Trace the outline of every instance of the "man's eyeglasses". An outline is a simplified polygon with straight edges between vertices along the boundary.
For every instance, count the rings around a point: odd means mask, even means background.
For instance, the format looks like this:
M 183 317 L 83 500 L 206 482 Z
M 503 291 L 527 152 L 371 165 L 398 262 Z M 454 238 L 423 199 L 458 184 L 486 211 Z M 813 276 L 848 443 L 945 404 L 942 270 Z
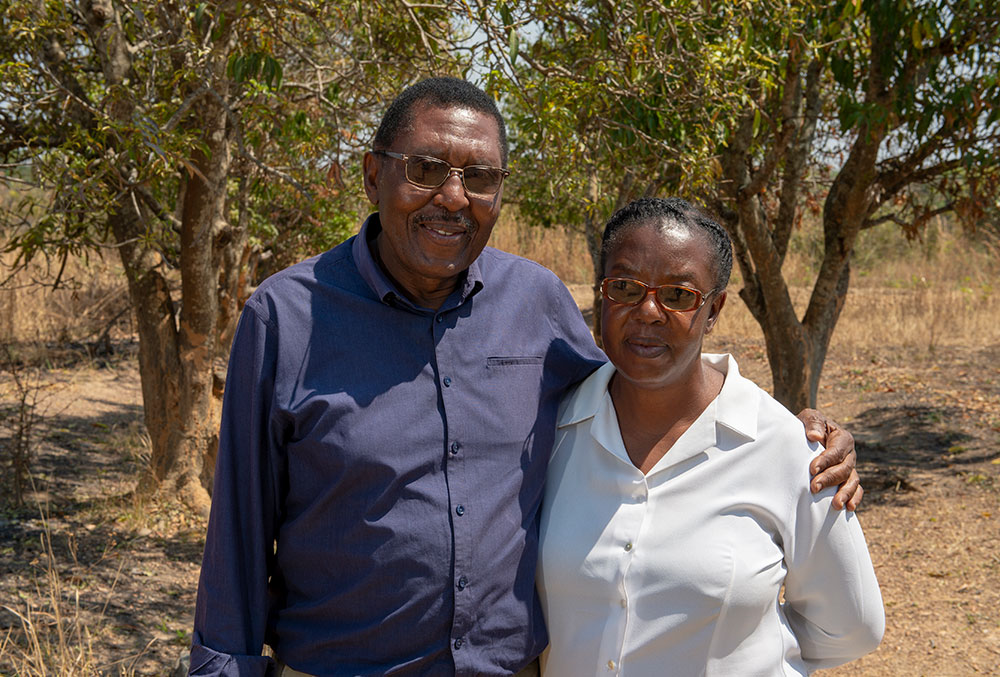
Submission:
M 400 160 L 405 163 L 405 177 L 408 182 L 416 186 L 427 189 L 439 188 L 453 173 L 458 173 L 467 194 L 487 197 L 495 195 L 499 190 L 505 177 L 510 174 L 509 170 L 483 165 L 471 165 L 463 168 L 453 167 L 448 163 L 437 158 L 427 156 L 403 154 L 384 150 L 374 150 L 373 153 Z
M 601 284 L 601 290 L 603 297 L 615 303 L 634 306 L 644 302 L 649 293 L 653 293 L 660 306 L 666 311 L 677 312 L 691 311 L 700 308 L 705 302 L 710 292 L 703 293 L 695 289 L 678 285 L 672 285 L 650 286 L 636 280 L 627 278 L 605 278 Z

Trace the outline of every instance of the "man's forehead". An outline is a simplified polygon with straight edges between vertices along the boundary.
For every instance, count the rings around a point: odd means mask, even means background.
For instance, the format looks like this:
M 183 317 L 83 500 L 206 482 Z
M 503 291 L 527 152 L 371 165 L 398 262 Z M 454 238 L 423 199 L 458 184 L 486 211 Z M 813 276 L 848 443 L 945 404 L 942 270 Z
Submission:
M 460 104 L 435 104 L 431 102 L 418 102 L 412 109 L 408 124 L 405 130 L 411 141 L 424 142 L 446 139 L 453 141 L 460 138 L 467 149 L 501 156 L 499 128 L 495 118 L 488 113 Z M 413 149 L 409 152 L 430 152 L 431 148 Z
M 496 120 L 490 114 L 462 104 L 438 104 L 432 101 L 415 102 L 409 117 L 411 125 L 415 125 L 437 114 L 443 114 L 456 119 L 461 119 L 471 124 L 479 124 L 486 123 L 498 131 Z

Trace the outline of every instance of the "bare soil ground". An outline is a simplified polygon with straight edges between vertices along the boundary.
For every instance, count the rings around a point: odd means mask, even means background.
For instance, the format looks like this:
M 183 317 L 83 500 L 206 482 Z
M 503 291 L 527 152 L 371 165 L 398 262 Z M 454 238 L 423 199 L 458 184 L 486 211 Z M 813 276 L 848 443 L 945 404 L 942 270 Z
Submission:
M 827 675 L 979 675 L 1000 673 L 1000 345 L 947 347 L 934 350 L 875 348 L 862 351 L 833 350 L 825 368 L 820 406 L 855 434 L 866 495 L 860 514 L 885 599 L 888 627 L 882 646 L 873 654 Z M 33 634 L 57 651 L 54 611 L 58 605 L 68 639 L 97 674 L 167 675 L 188 643 L 205 525 L 165 499 L 145 503 L 132 493 L 144 461 L 140 385 L 133 354 L 116 359 L 99 363 L 88 359 L 44 372 L 45 398 L 38 406 L 43 419 L 36 431 L 35 508 L 0 514 L 0 674 L 14 674 L 26 617 L 33 623 Z M 767 388 L 770 378 L 762 344 L 716 337 L 707 350 L 733 352 L 748 375 Z M 12 405 L 0 399 L 0 411 Z

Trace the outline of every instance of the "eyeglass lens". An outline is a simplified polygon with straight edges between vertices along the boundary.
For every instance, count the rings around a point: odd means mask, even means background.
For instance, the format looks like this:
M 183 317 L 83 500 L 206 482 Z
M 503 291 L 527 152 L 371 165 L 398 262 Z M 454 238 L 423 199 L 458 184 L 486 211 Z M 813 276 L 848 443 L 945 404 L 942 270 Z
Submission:
M 447 163 L 436 158 L 416 156 L 409 156 L 406 161 L 406 176 L 409 181 L 419 186 L 427 188 L 437 188 L 447 180 L 452 167 Z M 493 195 L 499 190 L 503 177 L 502 171 L 496 168 L 474 165 L 462 168 L 462 178 L 465 189 L 471 193 L 482 195 Z
M 633 305 L 640 303 L 645 297 L 649 287 L 633 279 L 606 279 L 604 286 L 605 293 L 609 299 L 618 303 Z M 685 311 L 695 309 L 700 303 L 700 294 L 692 290 L 678 286 L 667 285 L 656 288 L 656 299 L 666 308 L 677 311 Z

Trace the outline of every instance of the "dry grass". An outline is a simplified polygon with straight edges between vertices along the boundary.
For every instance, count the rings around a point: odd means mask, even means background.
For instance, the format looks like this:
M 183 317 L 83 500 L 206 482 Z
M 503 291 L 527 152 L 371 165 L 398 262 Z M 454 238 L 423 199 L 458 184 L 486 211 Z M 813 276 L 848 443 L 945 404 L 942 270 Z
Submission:
M 135 666 L 142 654 L 108 665 L 101 665 L 95 655 L 94 644 L 101 641 L 105 623 L 104 614 L 110 599 L 105 600 L 101 612 L 95 617 L 81 609 L 81 587 L 74 578 L 61 572 L 52 547 L 52 538 L 44 512 L 41 518 L 43 529 L 40 539 L 43 557 L 40 566 L 41 575 L 32 581 L 32 593 L 21 595 L 21 599 L 0 605 L 1 609 L 14 618 L 0 641 L 0 673 L 29 677 L 87 677 L 98 674 L 130 677 L 135 674 Z
M 857 349 L 871 346 L 913 348 L 930 353 L 950 345 L 967 344 L 991 345 L 1000 342 L 1000 289 L 995 285 L 1000 277 L 1000 264 L 989 250 L 938 224 L 924 242 L 909 242 L 893 230 L 865 234 L 859 246 L 847 300 L 832 340 L 832 346 Z M 723 314 L 716 331 L 722 335 L 763 341 L 762 331 L 738 296 L 739 280 L 730 285 L 730 302 Z M 791 253 L 784 269 L 793 301 L 801 317 L 808 302 L 816 267 L 809 255 L 801 250 Z
M 491 236 L 489 245 L 537 261 L 551 270 L 568 285 L 576 283 L 589 283 L 593 275 L 585 240 L 582 233 L 565 226 L 557 226 L 549 228 L 524 228 L 518 226 L 516 208 L 508 208 L 502 212 Z
M 859 348 L 870 346 L 897 346 L 931 352 L 954 344 L 1000 344 L 1000 286 L 1000 262 L 987 246 L 973 242 L 939 219 L 920 242 L 909 242 L 897 231 L 887 228 L 864 233 L 858 246 L 848 298 L 832 340 L 832 347 Z M 589 285 L 591 280 L 590 265 L 582 235 L 565 228 L 519 231 L 511 221 L 498 223 L 493 242 L 494 246 L 531 258 L 554 270 L 568 285 Z M 796 234 L 784 270 L 792 298 L 801 318 L 816 275 L 821 235 L 816 228 Z M 729 288 L 729 301 L 714 334 L 716 338 L 747 340 L 763 345 L 763 333 L 738 295 L 741 284 L 736 270 Z
M 0 342 L 16 344 L 86 342 L 99 341 L 108 332 L 118 330 L 129 333 L 131 320 L 125 279 L 115 253 L 110 250 L 101 257 L 92 255 L 88 260 L 71 257 L 59 279 L 59 267 L 41 260 L 31 262 L 27 267 L 15 270 L 16 256 L 10 253 L 0 255 L 0 283 L 0 305 Z M 54 287 L 57 277 L 60 281 L 58 288 Z
M 836 348 L 915 348 L 933 363 L 935 350 L 943 352 L 949 345 L 1000 346 L 1000 289 L 996 289 L 1000 264 L 994 256 L 939 222 L 921 243 L 909 243 L 892 230 L 867 234 L 861 244 L 847 304 L 832 342 Z M 111 629 L 105 613 L 109 602 L 115 607 L 123 593 L 118 578 L 100 590 L 80 584 L 74 563 L 57 562 L 46 525 L 34 579 L 17 582 L 24 594 L 0 602 L 4 630 L 0 631 L 0 673 L 27 676 L 114 674 L 148 674 L 142 664 L 148 657 L 148 649 L 116 653 L 128 657 L 108 664 Z M 123 278 L 110 257 L 108 262 L 71 262 L 68 267 L 74 287 L 55 291 L 28 284 L 52 272 L 38 267 L 22 273 L 21 284 L 0 291 L 0 341 L 87 340 L 100 332 L 127 302 Z M 513 211 L 508 211 L 495 229 L 491 245 L 534 259 L 553 270 L 568 284 L 586 289 L 591 280 L 591 265 L 582 236 L 566 228 L 518 229 Z M 109 508 L 115 514 L 106 518 L 124 533 L 159 536 L 176 546 L 178 533 L 193 531 L 176 527 L 190 516 L 149 505 L 132 496 Z M 784 270 L 800 313 L 806 302 L 816 266 L 817 232 L 799 233 Z M 730 286 L 731 298 L 713 339 L 754 345 L 762 356 L 763 339 L 760 329 L 738 297 L 739 281 Z M 148 451 L 148 440 L 139 422 L 114 430 L 114 444 L 139 467 Z M 883 547 L 877 527 L 872 530 L 873 553 Z M 165 634 L 180 632 L 164 620 Z M 176 562 L 166 561 L 165 567 L 178 568 Z

